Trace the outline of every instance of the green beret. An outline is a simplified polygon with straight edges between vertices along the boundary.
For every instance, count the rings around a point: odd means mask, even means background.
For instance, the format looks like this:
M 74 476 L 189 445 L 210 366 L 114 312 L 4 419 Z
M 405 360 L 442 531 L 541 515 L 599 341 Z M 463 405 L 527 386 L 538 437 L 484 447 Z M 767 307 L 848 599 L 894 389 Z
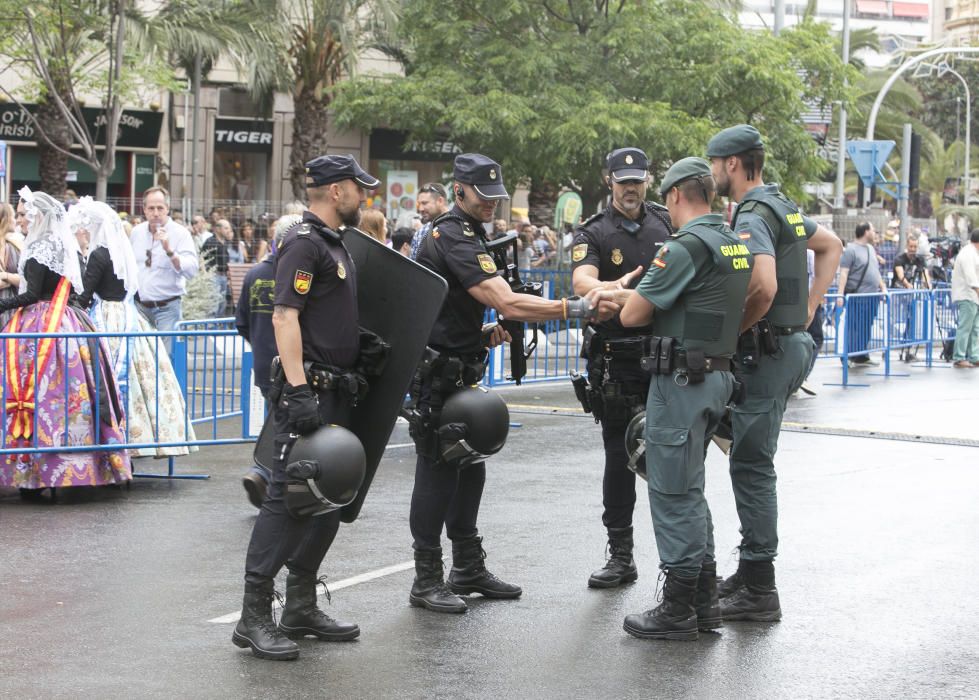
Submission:
M 722 130 L 711 138 L 707 146 L 707 157 L 728 157 L 756 149 L 763 149 L 764 145 L 760 133 L 754 127 L 746 124 L 741 124 Z
M 668 191 L 685 180 L 692 178 L 697 178 L 711 175 L 710 165 L 704 159 L 697 157 L 688 157 L 675 162 L 666 172 L 660 187 L 660 195 L 665 196 Z

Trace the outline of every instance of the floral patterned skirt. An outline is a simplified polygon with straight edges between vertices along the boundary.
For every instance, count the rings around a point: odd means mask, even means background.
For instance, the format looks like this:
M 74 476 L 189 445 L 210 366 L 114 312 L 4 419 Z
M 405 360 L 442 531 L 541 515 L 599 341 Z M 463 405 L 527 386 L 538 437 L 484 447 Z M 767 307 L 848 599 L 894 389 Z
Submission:
M 192 441 L 196 439 L 186 411 L 185 401 L 162 338 L 158 341 L 153 337 L 108 337 L 103 339 L 108 347 L 114 372 L 127 399 L 126 408 L 129 443 L 175 443 Z M 99 300 L 91 313 L 93 322 L 100 332 L 117 333 L 153 332 L 153 327 L 140 315 L 132 301 L 103 301 Z M 185 455 L 198 448 L 179 447 L 137 448 L 130 453 L 135 457 L 161 457 Z
M 18 339 L 0 344 L 0 359 L 4 364 L 3 401 L 3 443 L 5 448 L 80 446 L 124 444 L 125 418 L 119 393 L 110 367 L 106 345 L 98 339 L 58 338 L 49 344 L 48 360 L 36 366 L 36 355 L 43 342 L 39 339 Z M 0 486 L 34 489 L 49 487 L 89 486 L 121 483 L 131 480 L 130 458 L 125 450 L 106 449 L 93 451 L 16 453 L 0 456 Z M 95 330 L 86 314 L 69 307 L 63 313 L 56 333 L 91 332 Z M 50 302 L 41 301 L 23 309 L 19 332 L 42 332 L 43 319 Z M 27 409 L 17 404 L 7 367 L 13 367 L 20 387 L 26 386 L 37 372 L 35 395 Z M 30 426 L 30 437 L 14 437 L 16 423 Z M 3 330 L 10 332 L 10 323 Z

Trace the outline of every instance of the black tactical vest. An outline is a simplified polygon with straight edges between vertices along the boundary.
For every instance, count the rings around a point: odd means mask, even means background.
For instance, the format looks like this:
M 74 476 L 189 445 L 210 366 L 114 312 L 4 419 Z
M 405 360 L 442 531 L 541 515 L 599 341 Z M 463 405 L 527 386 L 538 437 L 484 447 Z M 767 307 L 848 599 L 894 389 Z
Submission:
M 734 213 L 731 227 L 736 229 L 737 216 L 751 211 L 762 217 L 776 235 L 775 247 L 777 290 L 771 306 L 765 317 L 774 325 L 782 327 L 806 326 L 808 318 L 808 277 L 806 252 L 807 242 L 802 215 L 797 206 L 780 192 L 770 193 L 757 188 L 747 194 Z
M 653 318 L 653 335 L 678 338 L 680 350 L 702 349 L 708 357 L 731 357 L 736 349 L 752 265 L 752 256 L 745 245 L 726 226 L 696 223 L 688 227 L 683 227 L 667 244 L 671 246 L 680 244 L 690 255 L 696 271 L 687 288 L 670 309 L 656 309 Z

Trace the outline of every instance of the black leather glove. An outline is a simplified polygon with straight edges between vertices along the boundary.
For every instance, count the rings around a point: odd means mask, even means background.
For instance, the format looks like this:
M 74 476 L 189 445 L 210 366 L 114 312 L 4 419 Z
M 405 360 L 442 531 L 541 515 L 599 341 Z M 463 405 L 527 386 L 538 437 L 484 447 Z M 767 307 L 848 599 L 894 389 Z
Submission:
M 300 435 L 305 435 L 313 432 L 321 426 L 318 408 L 318 399 L 308 385 L 295 386 L 285 383 L 279 405 L 288 412 L 288 422 L 290 430 Z

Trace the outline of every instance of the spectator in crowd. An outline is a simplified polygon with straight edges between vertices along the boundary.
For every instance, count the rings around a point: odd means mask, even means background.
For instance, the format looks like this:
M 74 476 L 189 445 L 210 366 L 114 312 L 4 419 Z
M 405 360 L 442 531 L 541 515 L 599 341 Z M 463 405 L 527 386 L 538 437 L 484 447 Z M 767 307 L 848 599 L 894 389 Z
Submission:
M 257 262 L 265 258 L 268 251 L 268 243 L 264 238 L 257 235 L 255 223 L 252 219 L 246 219 L 241 228 L 241 242 L 244 249 L 245 257 L 244 261 L 251 263 Z
M 918 254 L 918 238 L 909 235 L 906 245 L 905 251 L 894 258 L 891 282 L 891 288 L 908 289 L 921 288 L 930 289 L 932 285 L 924 256 Z
M 979 367 L 979 229 L 975 229 L 970 234 L 969 243 L 963 245 L 955 260 L 952 278 L 951 297 L 957 308 L 957 325 L 953 353 L 953 360 L 955 368 Z
M 924 257 L 918 254 L 918 238 L 910 234 L 907 239 L 905 251 L 894 259 L 890 286 L 895 289 L 932 289 L 931 281 Z M 903 335 L 904 340 L 910 340 L 915 337 L 917 329 L 916 325 L 917 307 L 920 302 L 911 295 L 900 295 L 898 304 L 892 306 L 892 327 L 897 323 L 904 322 L 905 329 Z M 916 359 L 915 347 L 909 347 L 901 351 L 902 358 L 909 362 Z
M 387 244 L 387 221 L 383 212 L 375 209 L 362 211 L 360 222 L 358 228 L 377 240 L 382 243 Z
M 238 332 L 251 346 L 253 358 L 253 375 L 255 385 L 266 399 L 271 385 L 270 368 L 277 351 L 272 320 L 275 281 L 274 270 L 274 259 L 276 251 L 289 228 L 303 219 L 300 214 L 286 214 L 273 224 L 274 237 L 267 253 L 247 274 L 244 280 L 242 291 L 237 303 L 235 324 Z M 250 501 L 256 508 L 260 508 L 267 491 L 270 475 L 266 469 L 255 464 L 251 471 L 242 478 L 243 485 Z
M 893 266 L 893 262 L 898 253 L 899 233 L 899 221 L 895 219 L 888 222 L 878 253 L 881 266 L 881 271 L 882 277 L 890 273 Z
M 149 220 L 133 227 L 130 238 L 134 254 L 139 265 L 139 276 L 137 302 L 158 331 L 171 331 L 182 318 L 182 298 L 186 292 L 186 282 L 196 274 L 199 263 L 192 236 L 187 229 L 174 222 L 169 216 L 170 196 L 166 189 L 159 187 L 152 187 L 143 194 L 143 210 Z M 172 349 L 172 338 L 168 336 L 162 339 L 169 353 Z
M 533 265 L 535 257 L 534 242 L 533 235 L 529 223 L 525 227 L 521 226 L 521 229 L 518 235 L 518 269 L 525 270 L 529 270 Z
M 69 226 L 78 238 L 90 240 L 90 251 L 83 277 L 83 292 L 74 302 L 83 309 L 91 308 L 89 315 L 96 329 L 102 333 L 151 333 L 152 329 L 146 319 L 137 311 L 134 299 L 138 283 L 138 265 L 120 220 L 110 206 L 83 196 L 68 212 Z M 133 443 L 184 443 L 196 439 L 187 415 L 183 394 L 165 349 L 148 336 L 121 337 L 104 338 L 108 351 L 108 361 L 125 398 L 128 440 Z M 165 457 L 185 455 L 192 451 L 186 446 L 136 448 L 130 452 L 133 457 Z
M 129 218 L 130 225 L 134 228 L 140 224 L 144 223 L 143 217 L 137 216 L 135 215 Z
M 199 253 L 205 241 L 212 236 L 211 232 L 207 229 L 207 222 L 202 215 L 196 215 L 192 217 L 191 228 L 191 235 L 196 248 Z
M 506 235 L 506 223 L 504 219 L 496 219 L 493 223 L 493 229 L 489 237 L 490 240 L 500 238 Z
M 876 239 L 876 231 L 870 222 L 862 222 L 856 226 L 855 240 L 847 245 L 840 260 L 839 287 L 845 295 L 858 294 L 887 293 L 887 288 L 882 278 L 874 246 Z M 850 299 L 847 308 L 845 331 L 846 352 L 851 366 L 879 366 L 880 362 L 871 358 L 865 351 L 870 343 L 873 325 L 880 307 L 879 297 L 858 297 Z M 838 299 L 838 305 L 843 305 L 843 299 Z
M 181 225 L 186 226 L 184 218 L 182 213 L 178 211 L 172 213 L 173 220 Z
M 446 189 L 441 183 L 426 183 L 419 191 L 417 202 L 418 212 L 423 225 L 416 232 L 412 240 L 410 258 L 417 259 L 421 244 L 432 228 L 432 221 L 448 210 L 447 195 Z
M 7 363 L 13 366 L 12 371 L 5 367 L 4 378 L 6 400 L 4 443 L 6 449 L 45 447 L 122 444 L 125 440 L 125 416 L 106 345 L 100 340 L 65 337 L 59 340 L 26 338 L 6 340 Z M 19 191 L 28 221 L 28 233 L 23 252 L 22 276 L 18 295 L 0 300 L 0 312 L 17 310 L 3 331 L 10 333 L 77 334 L 96 330 L 86 315 L 69 304 L 70 294 L 82 292 L 77 243 L 67 226 L 67 214 L 62 204 L 42 191 L 33 193 L 26 187 Z M 18 487 L 24 499 L 37 500 L 43 490 L 65 487 L 117 484 L 131 480 L 130 458 L 126 450 L 104 449 L 74 452 L 23 452 L 0 459 L 0 487 Z
M 287 203 L 283 208 L 283 215 L 297 215 L 302 216 L 303 212 L 307 209 L 306 205 L 302 202 L 297 200 Z
M 0 301 L 10 298 L 17 295 L 21 277 L 18 272 L 18 267 L 25 238 L 16 230 L 16 213 L 9 203 L 0 203 Z M 4 327 L 14 312 L 10 311 L 0 315 L 0 328 Z
M 934 256 L 928 234 L 922 229 L 918 227 L 913 227 L 908 235 L 910 237 L 915 236 L 918 241 L 918 254 L 924 258 L 927 266 L 933 265 Z
M 21 236 L 25 240 L 28 232 L 28 225 L 26 215 L 26 206 L 24 201 L 20 200 L 17 205 L 15 219 L 17 231 Z
M 230 307 L 230 293 L 228 277 L 228 265 L 232 261 L 232 251 L 241 254 L 233 240 L 233 230 L 229 222 L 225 219 L 219 219 L 214 226 L 214 235 L 205 242 L 201 250 L 201 256 L 205 265 L 214 275 L 215 284 L 219 293 L 220 300 L 214 311 L 215 316 L 219 317 L 223 316 L 226 309 Z
M 411 242 L 415 232 L 411 228 L 405 227 L 397 228 L 391 238 L 392 249 L 406 257 L 410 257 L 411 246 Z

